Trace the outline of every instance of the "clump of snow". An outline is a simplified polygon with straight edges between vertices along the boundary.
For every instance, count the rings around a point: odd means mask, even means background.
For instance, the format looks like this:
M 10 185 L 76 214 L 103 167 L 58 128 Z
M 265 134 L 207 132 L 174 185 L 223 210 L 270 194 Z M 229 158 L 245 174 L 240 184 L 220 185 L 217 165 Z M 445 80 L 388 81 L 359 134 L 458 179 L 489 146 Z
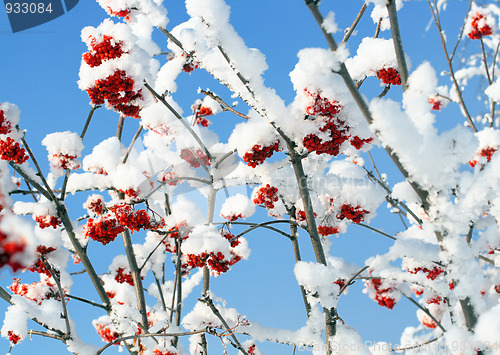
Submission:
M 47 148 L 48 154 L 48 158 L 51 164 L 51 171 L 56 175 L 62 175 L 65 169 L 76 169 L 80 167 L 80 162 L 76 159 L 79 158 L 84 147 L 82 140 L 78 134 L 68 131 L 63 132 L 57 132 L 49 134 L 42 140 L 42 144 Z
M 329 308 L 336 307 L 337 303 L 337 296 L 340 289 L 338 285 L 333 283 L 337 280 L 338 276 L 337 272 L 328 266 L 322 264 L 310 262 L 297 262 L 294 268 L 294 273 L 297 280 L 300 285 L 303 286 L 310 296 L 308 298 L 313 307 L 318 301 L 323 307 Z
M 84 157 L 83 162 L 83 168 L 84 170 L 100 174 L 108 174 L 115 171 L 115 170 L 121 162 L 126 150 L 118 139 L 117 137 L 110 137 L 97 145 L 93 148 L 92 153 Z
M 324 19 L 322 26 L 325 30 L 325 31 L 329 33 L 334 34 L 338 31 L 338 26 L 335 20 L 335 13 L 331 11 L 330 11 Z
M 255 213 L 255 206 L 248 197 L 239 193 L 237 194 L 226 199 L 226 200 L 222 206 L 220 212 L 221 216 L 226 217 L 232 216 L 240 218 L 247 218 Z

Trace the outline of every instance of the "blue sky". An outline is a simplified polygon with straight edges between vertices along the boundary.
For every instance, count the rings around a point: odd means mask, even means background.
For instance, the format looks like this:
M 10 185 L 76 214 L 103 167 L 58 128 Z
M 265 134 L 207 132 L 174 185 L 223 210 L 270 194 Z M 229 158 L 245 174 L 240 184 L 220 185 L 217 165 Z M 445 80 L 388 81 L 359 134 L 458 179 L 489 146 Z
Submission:
M 42 162 L 44 171 L 48 171 L 48 165 L 44 159 L 46 152 L 41 143 L 46 134 L 56 131 L 80 131 L 90 108 L 88 96 L 76 86 L 81 57 L 86 48 L 80 38 L 80 30 L 87 25 L 97 26 L 107 16 L 100 6 L 92 0 L 82 0 L 74 9 L 61 17 L 38 27 L 14 34 L 11 32 L 6 13 L 0 9 L 1 76 L 0 100 L 15 103 L 21 110 L 21 128 L 27 130 L 26 138 Z M 247 235 L 252 251 L 251 260 L 238 263 L 229 274 L 220 276 L 212 282 L 213 291 L 252 320 L 268 326 L 295 329 L 303 325 L 306 318 L 293 270 L 294 263 L 291 244 L 286 238 L 262 232 L 254 232 Z M 289 103 L 295 94 L 287 76 L 297 62 L 296 52 L 305 47 L 327 47 L 318 28 L 303 2 L 299 0 L 229 0 L 232 10 L 232 24 L 245 40 L 248 46 L 260 49 L 266 56 L 270 67 L 265 76 L 267 84 L 275 89 Z M 340 302 L 339 313 L 346 323 L 358 329 L 364 340 L 398 342 L 401 331 L 405 326 L 418 324 L 414 307 L 404 299 L 391 311 L 380 307 L 361 292 L 363 286 L 359 281 Z M 415 67 L 426 59 L 436 63 L 437 71 L 444 69 L 440 46 L 433 26 L 426 32 L 431 17 L 425 1 L 408 3 L 400 13 L 404 47 Z M 386 251 L 390 245 L 390 241 L 356 226 L 351 226 L 347 234 L 333 241 L 334 256 L 345 256 L 350 261 L 361 265 L 367 257 Z M 192 75 L 183 74 L 179 79 L 179 91 L 174 97 L 187 113 L 191 104 L 198 97 L 195 89 L 207 87 L 228 98 L 227 89 L 216 85 L 208 74 L 196 70 Z M 118 116 L 102 108 L 97 111 L 86 138 L 84 154 L 90 153 L 92 146 L 115 133 Z M 325 2 L 323 12 L 334 10 L 340 28 L 348 27 L 360 9 L 362 1 L 336 1 Z M 31 352 L 42 354 L 64 353 L 64 347 L 54 341 L 35 337 L 14 348 L 13 354 L 25 354 Z M 396 217 L 390 216 L 382 206 L 373 224 L 390 233 L 403 229 Z M 169 14 L 169 29 L 187 18 L 181 1 L 165 1 Z M 375 28 L 367 11 L 360 26 L 360 35 L 352 38 L 349 48 L 353 54 L 362 36 L 372 34 Z M 383 152 L 375 152 L 374 156 L 393 182 L 400 179 Z M 86 321 L 102 314 L 77 304 L 84 311 L 72 310 L 74 319 Z M 83 325 L 77 327 L 81 337 L 98 345 L 100 341 L 90 325 Z M 462 1 L 456 13 L 450 12 L 445 19 L 451 23 L 451 30 L 455 32 L 460 24 L 457 20 L 465 12 Z M 109 249 L 97 248 L 91 252 L 104 273 Z M 268 354 L 292 353 L 292 348 L 270 345 L 260 347 Z M 128 142 L 137 128 L 137 122 L 127 119 L 124 141 Z M 313 260 L 305 235 L 301 241 L 304 259 Z M 227 138 L 227 123 L 215 122 L 214 129 Z M 366 82 L 366 92 L 382 91 L 377 82 Z M 1 285 L 10 285 L 11 275 L 3 270 L 0 277 Z M 71 293 L 77 294 L 87 286 L 84 275 L 81 284 L 76 283 Z M 461 123 L 461 118 L 441 122 L 444 127 Z M 8 341 L 1 339 L 0 351 L 8 351 Z M 165 38 L 156 34 L 157 43 L 165 49 Z M 109 246 L 113 251 L 121 252 L 119 245 Z M 78 210 L 80 201 L 73 199 L 75 205 Z M 106 354 L 116 353 L 116 349 L 109 349 Z M 388 38 L 390 34 L 383 31 L 382 36 Z M 0 304 L 0 311 L 5 310 L 5 304 Z M 400 94 L 397 87 L 395 95 Z

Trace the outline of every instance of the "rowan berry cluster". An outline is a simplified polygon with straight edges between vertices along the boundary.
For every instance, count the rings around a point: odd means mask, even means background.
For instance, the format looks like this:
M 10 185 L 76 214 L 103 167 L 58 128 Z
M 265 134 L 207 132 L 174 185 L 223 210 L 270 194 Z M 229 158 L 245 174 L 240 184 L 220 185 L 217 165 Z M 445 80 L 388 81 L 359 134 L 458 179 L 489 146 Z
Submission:
M 368 289 L 372 287 L 375 291 L 375 295 L 374 299 L 377 301 L 380 306 L 384 306 L 390 309 L 392 309 L 396 303 L 396 300 L 389 295 L 393 288 L 389 286 L 385 286 L 385 282 L 379 278 L 373 278 L 365 282 Z
M 53 227 L 55 230 L 60 224 L 61 226 L 62 222 L 57 216 L 45 215 L 44 216 L 40 215 L 35 215 L 35 219 L 38 224 L 39 228 L 43 229 L 49 227 Z
M 222 236 L 230 242 L 230 246 L 233 248 L 240 244 L 239 238 L 235 238 L 235 236 L 228 231 L 222 230 L 221 233 Z
M 202 106 L 201 104 L 196 104 L 191 107 L 195 116 L 195 124 L 199 125 L 203 127 L 207 127 L 212 123 L 205 117 L 213 115 L 213 110 L 209 107 Z
M 365 215 L 369 214 L 370 212 L 366 210 L 362 209 L 358 204 L 356 207 L 352 207 L 352 206 L 347 204 L 343 204 L 341 207 L 340 212 L 337 216 L 338 220 L 344 220 L 342 219 L 346 218 L 350 220 L 354 223 L 360 223 L 365 220 L 364 219 Z
M 98 105 L 102 105 L 107 99 L 108 104 L 113 107 L 116 111 L 120 112 L 124 115 L 130 117 L 139 118 L 140 107 L 133 102 L 143 98 L 141 88 L 137 91 L 134 90 L 134 81 L 125 71 L 117 69 L 115 72 L 104 79 L 96 80 L 93 87 L 86 89 L 87 92 L 93 104 Z
M 134 199 L 138 198 L 139 194 L 140 193 L 136 190 L 132 188 L 128 189 L 118 189 L 118 191 L 122 193 L 126 196 L 130 198 Z
M 5 114 L 3 110 L 0 110 L 0 134 L 7 134 L 11 132 L 12 130 L 12 125 L 10 121 L 5 117 Z
M 296 211 L 296 215 L 295 217 L 297 222 L 302 222 L 306 221 L 306 215 L 305 211 L 298 209 Z M 315 219 L 317 216 L 317 215 L 315 212 L 314 215 Z
M 91 195 L 84 204 L 83 206 L 89 213 L 89 214 L 97 216 L 103 214 L 106 208 L 103 200 L 101 196 L 97 195 Z
M 383 68 L 377 71 L 377 78 L 381 80 L 383 84 L 400 85 L 401 85 L 401 78 L 399 72 L 394 68 L 390 67 L 388 68 Z
M 258 165 L 262 164 L 266 159 L 271 157 L 274 153 L 280 151 L 279 144 L 281 143 L 278 141 L 269 146 L 254 145 L 252 149 L 244 154 L 243 159 L 250 167 L 254 168 Z
M 127 20 L 129 20 L 129 16 L 131 12 L 131 10 L 129 9 L 124 9 L 116 11 L 112 9 L 108 6 L 107 8 L 110 15 L 119 17 L 124 18 Z
M 178 353 L 176 352 L 167 351 L 163 351 L 159 349 L 154 349 L 153 351 L 153 355 L 178 355 Z
M 486 17 L 480 13 L 476 13 L 471 17 L 472 21 L 471 24 L 472 30 L 466 35 L 471 39 L 480 39 L 484 36 L 487 36 L 492 35 L 492 30 L 490 26 L 486 23 Z
M 483 148 L 479 153 L 480 157 L 485 157 L 488 163 L 489 161 L 490 163 L 493 153 L 495 153 L 498 149 L 499 148 L 488 147 L 487 148 Z M 471 167 L 473 167 L 478 164 L 478 160 L 474 159 L 468 162 Z
M 21 284 L 19 278 L 13 278 L 14 282 L 12 284 L 9 288 L 13 293 L 19 295 L 36 302 L 40 306 L 44 300 L 53 298 L 60 301 L 60 295 L 56 286 L 52 283 L 48 277 L 47 277 L 38 282 L 34 282 L 31 284 Z
M 112 212 L 113 211 L 118 221 L 122 226 L 126 227 L 132 231 L 139 231 L 142 229 L 156 230 L 162 227 L 164 223 L 162 219 L 160 222 L 152 221 L 146 210 L 140 210 L 136 211 L 133 207 L 127 204 L 121 204 L 112 208 Z
M 256 349 L 256 345 L 254 344 L 252 345 L 247 349 L 247 353 L 250 355 L 255 354 Z
M 303 139 L 303 144 L 306 149 L 311 152 L 316 152 L 316 154 L 328 154 L 334 156 L 338 155 L 340 151 L 340 146 L 351 138 L 350 144 L 357 149 L 361 149 L 365 143 L 370 143 L 372 138 L 363 139 L 357 136 L 351 137 L 350 133 L 351 129 L 338 115 L 341 111 L 343 107 L 339 102 L 322 97 L 319 93 L 314 94 L 305 89 L 306 94 L 310 96 L 312 101 L 305 109 L 306 113 L 315 117 L 315 121 L 319 127 L 319 131 L 325 134 L 328 138 L 326 140 L 313 133 L 306 135 Z
M 431 269 L 429 269 L 425 267 L 418 267 L 411 269 L 406 268 L 408 272 L 412 274 L 415 274 L 420 271 L 427 273 L 427 278 L 431 280 L 435 280 L 438 276 L 444 273 L 444 269 L 438 266 L 436 266 Z
M 428 101 L 432 106 L 432 110 L 435 110 L 440 111 L 443 105 L 443 102 L 436 97 L 429 97 Z
M 206 154 L 199 148 L 196 149 L 196 157 L 190 148 L 185 148 L 181 150 L 180 157 L 184 160 L 189 163 L 191 167 L 196 168 L 200 167 L 201 165 L 199 159 L 204 165 L 209 166 L 210 166 L 210 162 Z
M 274 209 L 274 203 L 278 201 L 279 197 L 277 193 L 278 189 L 266 183 L 266 186 L 260 187 L 255 193 L 254 191 L 253 203 L 258 205 L 263 204 L 266 209 Z
M 173 179 L 177 176 L 176 175 L 173 171 L 168 171 L 160 174 L 159 177 L 161 182 L 165 182 L 169 180 Z M 170 186 L 175 186 L 178 184 L 179 180 L 173 180 L 166 183 L 166 184 Z
M 105 245 L 113 241 L 117 236 L 119 234 L 125 231 L 125 227 L 121 225 L 114 215 L 111 213 L 107 213 L 99 216 L 97 219 L 89 218 L 84 228 L 84 234 L 86 238 L 90 237 L 92 239 Z
M 125 273 L 123 272 L 126 271 L 122 268 L 120 267 L 116 270 L 115 281 L 121 284 L 124 283 L 126 283 L 132 286 L 134 286 L 133 278 L 131 274 Z
M 104 35 L 101 42 L 97 42 L 97 40 L 94 36 L 90 42 L 91 50 L 83 54 L 83 58 L 86 63 L 91 67 L 95 67 L 101 65 L 105 61 L 121 57 L 124 52 L 123 52 L 122 48 L 123 42 L 115 40 L 112 36 Z
M 337 227 L 325 225 L 319 225 L 317 229 L 319 234 L 323 236 L 326 236 L 335 234 L 339 233 L 339 228 Z
M 8 137 L 4 140 L 0 139 L 0 159 L 8 161 L 12 161 L 12 162 L 17 164 L 21 164 L 28 160 L 28 156 L 25 153 L 25 149 L 20 147 L 20 144 L 10 137 Z
M 51 162 L 53 166 L 59 167 L 65 170 L 67 169 L 76 170 L 80 168 L 80 164 L 78 160 L 76 155 L 73 155 L 61 153 L 57 153 L 49 157 L 50 161 Z
M 104 342 L 109 343 L 113 342 L 114 341 L 121 336 L 120 335 L 119 333 L 111 329 L 105 325 L 100 323 L 95 323 L 94 326 L 98 334 L 100 335 Z M 113 345 L 120 345 L 121 343 L 119 342 L 115 344 Z
M 182 70 L 187 73 L 190 73 L 196 69 L 200 68 L 199 67 L 199 63 L 195 62 L 191 56 L 189 56 L 184 65 Z
M 34 272 L 41 274 L 45 274 L 47 277 L 51 277 L 51 275 L 49 271 L 46 267 L 41 258 L 41 256 L 44 256 L 56 250 L 55 248 L 51 247 L 46 247 L 42 245 L 41 245 L 37 247 L 37 252 L 39 255 L 37 260 L 32 266 L 28 268 L 29 271 Z
M 446 303 L 446 299 L 445 299 L 440 296 L 435 296 L 437 297 L 432 297 L 428 299 L 427 299 L 426 303 L 429 304 L 437 304 Z
M 242 218 L 241 212 L 240 214 L 236 214 L 225 216 L 226 215 L 221 215 L 221 216 L 229 221 L 235 221 L 240 218 Z
M 9 341 L 13 344 L 17 344 L 21 338 L 19 335 L 10 330 L 9 330 L 7 334 L 8 336 Z
M 6 265 L 10 266 L 14 273 L 15 272 L 26 267 L 19 260 L 18 262 L 17 254 L 24 252 L 26 245 L 22 238 L 17 238 L 14 240 L 10 240 L 7 235 L 0 231 L 0 268 L 2 268 Z

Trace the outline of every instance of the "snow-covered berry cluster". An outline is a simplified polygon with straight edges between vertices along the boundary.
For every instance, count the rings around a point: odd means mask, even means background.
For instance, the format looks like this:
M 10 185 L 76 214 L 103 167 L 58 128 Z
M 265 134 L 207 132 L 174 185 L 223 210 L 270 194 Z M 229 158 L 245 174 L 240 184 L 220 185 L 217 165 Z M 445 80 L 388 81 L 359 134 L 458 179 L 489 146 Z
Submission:
M 444 269 L 438 266 L 434 266 L 433 268 L 421 267 L 408 268 L 406 269 L 409 273 L 414 274 L 415 274 L 420 271 L 424 272 L 422 273 L 427 273 L 427 278 L 431 280 L 435 280 L 438 276 L 444 273 Z
M 124 52 L 123 52 L 122 48 L 123 42 L 115 40 L 112 36 L 104 35 L 101 41 L 99 41 L 94 37 L 90 39 L 90 45 L 91 49 L 87 52 L 83 54 L 83 60 L 91 67 L 95 67 L 101 65 L 102 62 L 105 61 L 121 57 Z
M 181 150 L 180 155 L 181 158 L 190 164 L 191 167 L 196 168 L 200 167 L 201 166 L 200 161 L 206 166 L 210 166 L 210 162 L 206 154 L 199 148 L 195 149 L 196 157 L 192 150 L 193 149 L 185 148 Z
M 22 261 L 19 257 L 25 250 L 27 244 L 20 238 L 9 238 L 9 236 L 0 230 L 0 269 L 7 265 L 15 272 L 25 267 Z
M 194 124 L 199 125 L 203 127 L 208 127 L 211 123 L 206 117 L 213 115 L 214 113 L 211 107 L 203 105 L 204 100 L 196 100 L 196 101 L 191 107 L 193 112 L 194 118 Z
M 274 209 L 274 203 L 278 201 L 279 199 L 278 193 L 278 189 L 268 184 L 265 185 L 267 186 L 263 186 L 255 190 L 252 195 L 252 200 L 254 204 L 259 205 L 263 204 L 266 209 Z
M 493 154 L 498 150 L 498 147 L 488 147 L 481 149 L 481 150 L 478 154 L 477 153 L 475 158 L 469 161 L 468 163 L 471 167 L 475 167 L 480 161 L 486 159 L 486 162 L 490 162 Z
M 8 137 L 4 140 L 0 138 L 0 159 L 8 161 L 11 161 L 16 164 L 21 164 L 28 160 L 28 156 L 25 153 L 25 149 L 20 147 L 20 143 L 15 141 L 10 137 Z
M 154 230 L 161 228 L 164 224 L 164 220 L 157 221 L 153 220 L 149 215 L 146 210 L 142 209 L 137 211 L 131 206 L 127 204 L 121 204 L 113 207 L 112 209 L 119 223 L 123 226 L 133 231 L 140 231 L 141 229 Z
M 384 84 L 397 85 L 401 85 L 401 78 L 399 73 L 397 69 L 390 67 L 386 68 L 383 68 L 377 71 L 376 75 L 379 80 Z
M 95 194 L 89 196 L 83 206 L 88 212 L 90 215 L 95 216 L 101 215 L 105 210 L 105 206 L 104 199 L 101 195 Z
M 303 139 L 303 144 L 306 149 L 311 152 L 316 152 L 316 154 L 328 154 L 334 156 L 339 155 L 341 145 L 348 140 L 354 148 L 359 150 L 363 147 L 365 143 L 370 143 L 373 138 L 368 138 L 364 139 L 357 136 L 351 137 L 351 129 L 344 120 L 340 118 L 339 114 L 343 108 L 341 104 L 334 100 L 329 100 L 318 93 L 312 93 L 306 89 L 304 91 L 311 99 L 309 104 L 305 109 L 306 113 L 311 116 L 315 116 L 314 120 L 320 132 L 307 134 Z
M 111 343 L 121 336 L 120 335 L 113 324 L 108 316 L 103 316 L 92 322 L 97 332 L 101 337 L 104 342 Z M 121 343 L 119 342 L 113 345 L 120 345 Z
M 125 231 L 125 227 L 120 224 L 114 215 L 110 212 L 100 215 L 97 219 L 89 218 L 84 228 L 84 234 L 86 238 L 88 237 L 105 245 L 113 241 L 117 236 L 119 234 Z
M 49 227 L 53 227 L 55 230 L 60 224 L 61 226 L 62 222 L 59 217 L 50 215 L 38 215 L 34 216 L 36 221 L 38 224 L 39 228 L 43 229 Z
M 343 204 L 340 209 L 340 211 L 337 217 L 339 220 L 348 219 L 352 221 L 354 223 L 360 223 L 365 220 L 364 219 L 366 215 L 370 213 L 369 211 L 363 209 L 358 205 L 354 207 L 348 204 Z
M 76 158 L 79 158 L 84 147 L 81 139 L 79 135 L 73 132 L 66 131 L 64 132 L 57 132 L 49 134 L 42 140 L 42 144 L 46 147 L 52 171 L 59 175 L 63 174 L 64 170 L 75 170 L 80 168 L 81 164 Z
M 468 27 L 468 31 L 466 33 L 469 38 L 474 40 L 476 39 L 480 39 L 484 36 L 492 35 L 492 29 L 488 23 L 488 18 L 483 14 L 476 12 L 470 18 L 470 23 Z
M 254 168 L 258 165 L 262 164 L 266 159 L 271 157 L 274 153 L 280 151 L 280 142 L 279 141 L 267 146 L 263 146 L 258 144 L 254 145 L 251 150 L 247 152 L 243 155 L 243 159 L 250 167 Z
M 363 292 L 368 293 L 369 297 L 376 301 L 379 305 L 392 309 L 397 302 L 398 301 L 397 296 L 401 296 L 395 289 L 395 284 L 389 281 L 379 278 L 373 277 L 365 282 L 366 289 Z
M 21 284 L 19 278 L 14 278 L 12 285 L 8 287 L 13 293 L 22 296 L 35 302 L 40 306 L 44 300 L 53 299 L 60 300 L 60 294 L 55 284 L 50 277 L 45 275 L 41 275 L 41 281 L 28 284 Z

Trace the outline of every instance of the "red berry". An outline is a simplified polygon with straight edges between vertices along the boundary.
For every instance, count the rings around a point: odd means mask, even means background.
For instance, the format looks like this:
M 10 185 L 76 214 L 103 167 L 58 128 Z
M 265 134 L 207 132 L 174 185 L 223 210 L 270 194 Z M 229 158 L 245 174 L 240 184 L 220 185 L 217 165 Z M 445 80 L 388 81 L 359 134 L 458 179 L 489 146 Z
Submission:
M 394 68 L 384 68 L 380 69 L 377 73 L 377 78 L 381 80 L 383 84 L 401 85 L 401 80 L 399 72 Z

